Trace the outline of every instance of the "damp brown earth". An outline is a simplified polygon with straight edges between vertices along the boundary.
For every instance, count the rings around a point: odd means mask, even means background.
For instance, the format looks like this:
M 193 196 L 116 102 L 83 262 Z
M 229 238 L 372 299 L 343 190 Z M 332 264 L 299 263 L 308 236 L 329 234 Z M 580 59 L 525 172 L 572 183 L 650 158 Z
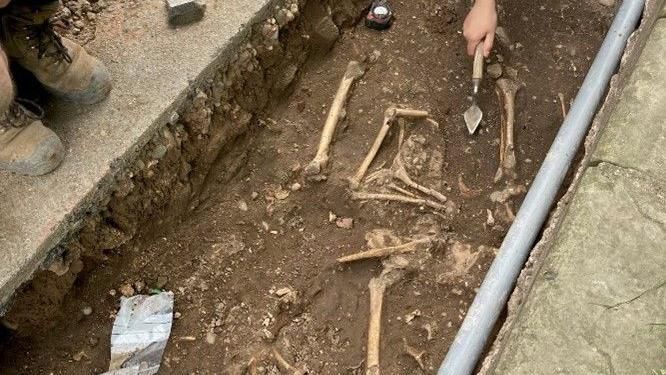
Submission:
M 516 139 L 517 179 L 495 182 L 500 140 L 500 111 L 493 78 L 487 76 L 478 100 L 485 115 L 477 135 L 469 136 L 461 115 L 469 105 L 471 60 L 465 55 L 461 30 L 466 4 L 430 0 L 393 3 L 397 17 L 391 29 L 381 32 L 370 30 L 361 24 L 346 29 L 330 53 L 310 60 L 284 96 L 254 116 L 248 130 L 227 146 L 213 164 L 200 193 L 184 209 L 144 218 L 140 229 L 127 244 L 92 259 L 85 258 L 73 287 L 41 330 L 33 328 L 28 333 L 4 328 L 0 334 L 0 374 L 91 374 L 103 372 L 108 366 L 110 333 L 121 293 L 141 293 L 157 287 L 174 291 L 176 318 L 160 374 L 243 374 L 253 360 L 259 374 L 280 374 L 271 350 L 276 349 L 291 363 L 315 374 L 363 374 L 369 310 L 368 281 L 382 272 L 382 261 L 374 259 L 340 265 L 335 259 L 378 245 L 394 245 L 425 237 L 433 240 L 404 256 L 412 266 L 385 292 L 381 342 L 381 369 L 388 374 L 433 374 L 446 353 L 522 199 L 546 153 L 562 120 L 562 96 L 566 107 L 580 85 L 609 25 L 613 10 L 592 2 L 511 0 L 501 3 L 500 20 L 509 40 L 499 40 L 487 64 L 507 78 L 524 83 L 517 96 Z M 408 173 L 420 183 L 440 192 L 448 198 L 442 209 L 404 203 L 353 199 L 347 179 L 355 173 L 379 130 L 385 109 L 391 106 L 426 110 L 433 121 L 405 121 L 401 154 Z M 368 70 L 352 89 L 344 118 L 338 125 L 324 181 L 305 179 L 303 169 L 316 153 L 320 133 L 337 86 L 350 60 L 365 61 Z M 361 189 L 384 193 L 407 187 L 381 173 L 391 166 L 397 153 L 400 124 L 395 124 L 368 173 L 376 179 Z M 405 346 L 424 353 L 420 365 Z M 518 193 L 497 199 L 509 186 Z M 411 194 L 435 200 L 412 189 Z

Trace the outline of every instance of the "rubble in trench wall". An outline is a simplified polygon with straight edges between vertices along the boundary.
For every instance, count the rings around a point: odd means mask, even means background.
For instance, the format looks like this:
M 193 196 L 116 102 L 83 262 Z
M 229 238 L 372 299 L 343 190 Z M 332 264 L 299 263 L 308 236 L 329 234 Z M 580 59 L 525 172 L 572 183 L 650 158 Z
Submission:
M 119 173 L 112 193 L 99 204 L 97 211 L 84 217 L 82 228 L 53 250 L 39 272 L 16 293 L 2 318 L 3 324 L 24 334 L 46 328 L 79 274 L 87 266 L 103 260 L 105 251 L 120 250 L 132 240 L 141 224 L 162 215 L 176 215 L 186 209 L 201 190 L 208 172 L 220 153 L 239 136 L 248 130 L 256 115 L 287 90 L 309 57 L 326 53 L 339 37 L 340 29 L 357 22 L 368 2 L 361 0 L 329 0 L 325 1 L 303 0 L 284 0 L 275 5 L 272 16 L 252 26 L 248 36 L 228 64 L 222 67 L 204 85 L 193 90 L 191 97 L 178 114 L 174 113 L 168 124 L 156 132 L 130 168 Z

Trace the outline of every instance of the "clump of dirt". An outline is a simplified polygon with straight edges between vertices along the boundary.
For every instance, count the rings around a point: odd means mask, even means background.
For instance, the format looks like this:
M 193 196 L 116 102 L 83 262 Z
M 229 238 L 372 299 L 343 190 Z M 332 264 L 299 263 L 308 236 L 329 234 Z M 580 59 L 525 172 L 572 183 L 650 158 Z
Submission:
M 368 282 L 381 273 L 382 265 L 377 258 L 340 265 L 336 258 L 374 247 L 398 245 L 419 238 L 433 238 L 431 245 L 415 249 L 421 261 L 385 292 L 381 339 L 381 369 L 390 374 L 434 373 L 447 350 L 504 235 L 562 120 L 558 93 L 573 97 L 609 23 L 609 14 L 568 0 L 545 4 L 521 0 L 504 2 L 501 17 L 508 39 L 498 45 L 488 63 L 500 64 L 507 76 L 525 84 L 518 97 L 516 148 L 518 179 L 494 184 L 498 161 L 500 115 L 492 79 L 486 79 L 479 101 L 486 117 L 477 136 L 469 137 L 461 116 L 469 104 L 471 62 L 463 53 L 464 42 L 458 33 L 466 10 L 463 3 L 426 0 L 394 4 L 398 18 L 390 31 L 374 32 L 359 24 L 345 31 L 330 55 L 322 54 L 335 38 L 325 32 L 356 20 L 365 2 L 331 2 L 331 16 L 324 6 L 300 7 L 306 22 L 281 25 L 278 18 L 256 25 L 251 42 L 226 69 L 221 70 L 214 85 L 193 95 L 190 107 L 157 135 L 136 166 L 119 184 L 105 211 L 93 218 L 64 254 L 80 252 L 84 266 L 67 298 L 58 303 L 48 332 L 20 328 L 29 324 L 29 310 L 7 315 L 8 322 L 19 330 L 0 340 L 0 373 L 97 373 L 107 367 L 109 334 L 120 294 L 143 293 L 150 288 L 167 288 L 175 292 L 177 316 L 160 373 L 246 373 L 251 362 L 259 374 L 280 374 L 273 350 L 277 350 L 288 363 L 316 374 L 363 373 L 369 308 Z M 443 209 L 406 203 L 351 199 L 347 178 L 353 175 L 379 130 L 385 109 L 394 105 L 426 110 L 435 122 L 405 121 L 403 143 L 399 146 L 400 124 L 394 127 L 368 174 L 392 167 L 398 149 L 406 171 L 414 180 L 447 196 Z M 302 169 L 314 156 L 327 111 L 348 61 L 353 59 L 367 62 L 370 68 L 354 88 L 335 139 L 325 181 L 314 182 L 302 177 Z M 390 183 L 415 196 L 434 200 L 391 179 L 379 178 L 361 188 L 388 193 Z M 30 304 L 18 297 L 15 308 Z
M 81 43 L 86 44 L 95 37 L 96 28 L 96 24 L 101 13 L 108 7 L 110 2 L 120 4 L 122 0 L 63 0 L 62 7 L 58 14 L 54 17 L 59 30 L 63 35 L 76 40 Z

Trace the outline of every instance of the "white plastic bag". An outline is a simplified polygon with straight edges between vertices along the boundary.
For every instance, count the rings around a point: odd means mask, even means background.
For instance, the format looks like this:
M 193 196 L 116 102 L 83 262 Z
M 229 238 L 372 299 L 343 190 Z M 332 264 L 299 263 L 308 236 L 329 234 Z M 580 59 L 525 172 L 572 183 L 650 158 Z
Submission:
M 109 371 L 102 375 L 152 375 L 158 373 L 163 353 L 170 335 L 173 317 L 174 296 L 172 292 L 163 292 L 152 296 L 140 295 L 128 298 L 122 297 L 120 309 L 114 323 L 111 339 L 111 358 Z

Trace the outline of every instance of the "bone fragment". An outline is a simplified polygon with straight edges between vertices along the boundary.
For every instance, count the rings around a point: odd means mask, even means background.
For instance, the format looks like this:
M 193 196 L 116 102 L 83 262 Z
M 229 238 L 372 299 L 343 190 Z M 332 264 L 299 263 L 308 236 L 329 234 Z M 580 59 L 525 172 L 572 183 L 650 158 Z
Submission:
M 257 375 L 257 367 L 256 360 L 253 356 L 248 363 L 248 371 L 249 375 Z
M 510 205 L 509 202 L 504 202 L 504 206 L 506 213 L 507 216 L 510 222 L 513 222 L 515 219 L 515 215 L 513 212 L 513 210 Z
M 496 81 L 496 91 L 500 103 L 501 121 L 500 153 L 499 155 L 500 161 L 498 169 L 494 179 L 496 183 L 501 180 L 505 176 L 511 180 L 516 179 L 516 174 L 515 169 L 516 163 L 514 139 L 515 111 L 515 98 L 522 85 L 511 79 L 502 78 Z
M 490 194 L 490 200 L 495 203 L 504 203 L 508 201 L 512 197 L 517 196 L 526 192 L 525 186 L 521 185 L 515 185 L 511 184 L 506 186 L 503 190 L 494 192 Z
M 406 339 L 407 338 L 403 338 L 403 344 L 405 352 L 416 361 L 421 370 L 425 370 L 425 366 L 423 360 L 423 356 L 427 353 L 424 351 L 420 351 L 417 349 L 409 345 Z
M 335 131 L 337 124 L 340 119 L 351 88 L 354 82 L 363 76 L 365 72 L 365 68 L 359 63 L 355 61 L 351 61 L 348 65 L 345 73 L 341 81 L 334 99 L 324 126 L 316 156 L 308 165 L 303 172 L 307 176 L 312 176 L 319 175 L 327 164 L 329 159 L 329 150 Z
M 458 177 L 458 185 L 461 195 L 465 198 L 470 199 L 478 196 L 481 192 L 481 190 L 477 189 L 472 189 L 467 186 L 464 181 L 461 173 Z
M 560 102 L 563 119 L 564 118 L 567 116 L 567 111 L 564 94 L 562 93 L 558 93 L 558 97 Z
M 396 194 L 371 193 L 363 192 L 355 192 L 351 195 L 353 200 L 375 200 L 392 201 L 413 204 L 421 206 L 426 206 L 432 208 L 436 210 L 446 211 L 446 206 L 436 202 L 430 200 L 417 198 L 413 198 Z
M 415 240 L 401 245 L 370 250 L 338 258 L 337 261 L 341 263 L 345 263 L 359 260 L 385 257 L 397 254 L 402 254 L 415 251 L 419 245 L 432 243 L 432 239 L 430 238 Z
M 279 368 L 283 371 L 287 372 L 291 375 L 305 375 L 306 371 L 297 368 L 288 363 L 280 353 L 277 349 L 273 348 L 272 352 L 277 362 Z
M 403 109 L 391 107 L 385 111 L 383 123 L 372 146 L 361 165 L 354 176 L 349 179 L 351 189 L 357 189 L 371 164 L 376 156 L 393 122 L 398 118 L 408 118 L 423 119 L 428 117 L 429 115 L 427 111 L 423 111 L 410 109 Z
M 409 175 L 406 169 L 402 160 L 401 152 L 398 152 L 394 160 L 391 170 L 393 174 L 393 177 L 401 181 L 406 185 L 412 188 L 425 194 L 433 197 L 444 203 L 447 201 L 447 197 L 435 190 L 419 184 L 414 181 Z

